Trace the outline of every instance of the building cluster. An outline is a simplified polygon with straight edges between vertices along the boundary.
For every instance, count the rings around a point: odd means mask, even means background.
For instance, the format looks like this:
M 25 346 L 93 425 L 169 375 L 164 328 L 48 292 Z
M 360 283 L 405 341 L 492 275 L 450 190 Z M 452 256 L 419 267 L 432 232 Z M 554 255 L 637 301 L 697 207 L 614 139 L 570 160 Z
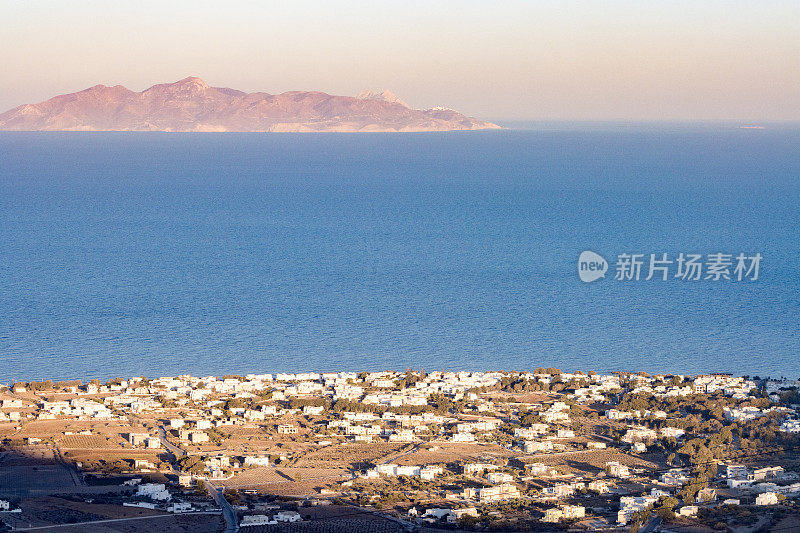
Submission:
M 138 452 L 180 448 L 192 460 L 192 474 L 182 474 L 179 485 L 189 486 L 194 478 L 227 479 L 248 469 L 271 468 L 291 458 L 292 450 L 276 456 L 265 452 L 225 449 L 222 429 L 237 427 L 259 428 L 270 439 L 329 447 L 384 443 L 407 444 L 406 451 L 442 446 L 473 451 L 454 462 L 404 464 L 396 458 L 354 469 L 347 474 L 350 483 L 398 484 L 403 477 L 414 479 L 415 486 L 429 487 L 448 504 L 407 511 L 417 520 L 455 522 L 501 502 L 525 500 L 546 506 L 544 522 L 581 521 L 591 513 L 580 499 L 594 497 L 613 498 L 618 524 L 628 524 L 637 513 L 648 510 L 694 481 L 687 462 L 665 471 L 636 467 L 637 459 L 671 446 L 673 450 L 697 437 L 671 405 L 707 394 L 727 400 L 722 415 L 726 423 L 743 425 L 775 419 L 781 434 L 800 433 L 798 409 L 779 400 L 786 388 L 721 374 L 690 377 L 616 373 L 607 375 L 547 372 L 367 372 L 250 374 L 245 376 L 135 378 L 102 384 L 96 383 L 39 393 L 18 386 L 0 395 L 0 420 L 20 426 L 32 420 L 81 420 L 125 423 L 132 418 L 155 421 L 129 430 L 124 445 Z M 696 500 L 675 510 L 682 516 L 693 517 L 702 506 L 744 501 L 761 506 L 800 496 L 800 478 L 778 465 L 719 464 L 725 471 L 697 493 Z M 139 484 L 134 505 L 177 505 L 172 512 L 182 512 L 184 502 L 172 502 L 169 488 L 162 484 Z M 558 453 L 593 454 L 603 458 L 585 473 L 553 466 Z M 296 521 L 300 516 L 282 510 L 276 514 L 247 515 L 242 527 Z M 134 459 L 131 471 L 155 470 L 160 466 L 147 458 Z M 500 446 L 506 459 L 480 457 L 481 447 Z M 653 403 L 625 402 L 624 398 L 657 398 Z M 26 444 L 42 444 L 44 436 L 30 436 Z M 90 429 L 75 434 L 92 435 Z

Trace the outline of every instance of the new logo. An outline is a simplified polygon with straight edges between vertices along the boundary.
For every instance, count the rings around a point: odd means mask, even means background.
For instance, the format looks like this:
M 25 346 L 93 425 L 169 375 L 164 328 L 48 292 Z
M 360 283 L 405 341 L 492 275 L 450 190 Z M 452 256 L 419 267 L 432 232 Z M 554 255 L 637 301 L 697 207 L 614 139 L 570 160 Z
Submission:
M 605 274 L 608 269 L 608 263 L 603 257 L 596 253 L 591 251 L 584 251 L 579 255 L 578 266 L 578 271 L 580 279 L 584 282 L 592 282 L 598 279 L 605 277 Z

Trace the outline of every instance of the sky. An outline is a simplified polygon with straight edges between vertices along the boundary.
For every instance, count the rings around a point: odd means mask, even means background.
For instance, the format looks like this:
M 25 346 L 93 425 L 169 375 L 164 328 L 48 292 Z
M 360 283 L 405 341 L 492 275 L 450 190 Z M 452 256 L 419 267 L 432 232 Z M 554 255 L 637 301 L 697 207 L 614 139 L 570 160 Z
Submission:
M 197 75 L 212 85 L 274 94 L 290 90 L 315 90 L 352 96 L 365 89 L 390 89 L 413 107 L 449 106 L 476 117 L 501 120 L 800 121 L 800 1 L 738 0 L 524 1 L 335 1 L 247 2 L 138 0 L 84 1 L 0 0 L 0 111 L 99 84 L 120 85 L 139 91 L 155 84 Z

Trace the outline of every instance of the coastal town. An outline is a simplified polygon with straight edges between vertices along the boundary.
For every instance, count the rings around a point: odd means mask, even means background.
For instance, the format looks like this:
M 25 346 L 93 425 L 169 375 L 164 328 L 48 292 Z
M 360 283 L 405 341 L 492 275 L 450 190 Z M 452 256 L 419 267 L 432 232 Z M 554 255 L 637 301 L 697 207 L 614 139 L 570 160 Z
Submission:
M 161 377 L 82 381 L 12 383 L 0 390 L 0 529 L 19 531 L 244 531 L 561 531 L 800 531 L 800 397 L 798 381 L 723 374 L 692 376 L 616 372 L 604 374 L 541 369 L 530 372 L 454 372 L 394 371 Z

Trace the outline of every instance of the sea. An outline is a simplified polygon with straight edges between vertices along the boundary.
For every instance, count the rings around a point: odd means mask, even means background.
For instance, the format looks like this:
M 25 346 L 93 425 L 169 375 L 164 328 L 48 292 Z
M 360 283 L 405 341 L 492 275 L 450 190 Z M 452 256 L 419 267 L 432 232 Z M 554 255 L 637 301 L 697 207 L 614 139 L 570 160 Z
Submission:
M 779 124 L 747 129 L 735 124 L 519 124 L 501 131 L 384 134 L 88 133 L 0 133 L 0 382 L 149 376 L 420 369 L 458 371 L 559 369 L 693 374 L 713 372 L 798 379 L 800 368 L 800 126 Z M 581 281 L 578 259 L 585 250 L 600 256 L 597 280 Z M 700 280 L 679 273 L 679 254 L 701 266 Z

